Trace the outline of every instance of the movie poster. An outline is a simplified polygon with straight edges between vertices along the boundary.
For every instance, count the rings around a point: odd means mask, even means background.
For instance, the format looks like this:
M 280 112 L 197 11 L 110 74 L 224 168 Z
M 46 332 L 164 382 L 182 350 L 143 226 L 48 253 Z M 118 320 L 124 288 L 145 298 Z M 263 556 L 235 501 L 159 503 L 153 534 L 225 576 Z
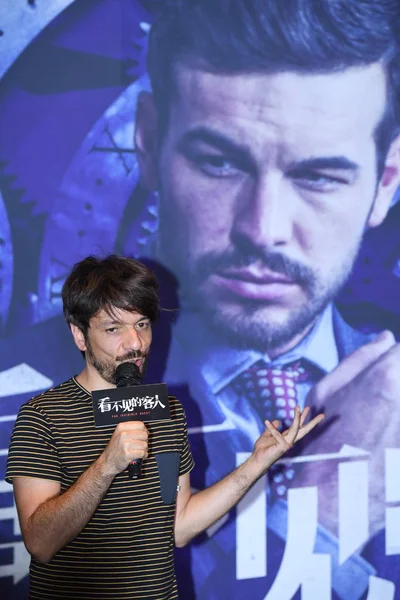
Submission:
M 29 558 L 22 541 L 11 486 L 4 481 L 8 444 L 19 407 L 31 397 L 79 372 L 83 364 L 62 316 L 61 287 L 72 265 L 87 255 L 123 254 L 147 261 L 159 277 L 164 311 L 156 327 L 147 381 L 164 382 L 185 407 L 195 468 L 190 477 L 195 490 L 212 484 L 247 458 L 262 430 L 273 390 L 281 397 L 279 418 L 289 420 L 295 402 L 327 411 L 325 427 L 270 476 L 261 478 L 239 505 L 187 547 L 176 551 L 176 566 L 180 596 L 186 600 L 331 600 L 392 600 L 400 597 L 400 444 L 400 386 L 394 338 L 387 348 L 341 367 L 343 361 L 385 329 L 400 336 L 400 206 L 397 201 L 398 148 L 378 185 L 372 149 L 372 124 L 383 105 L 373 73 L 367 83 L 357 69 L 344 73 L 278 67 L 267 74 L 249 63 L 241 69 L 201 70 L 188 60 L 178 78 L 179 93 L 166 98 L 166 122 L 155 143 L 164 144 L 160 160 L 150 168 L 146 162 L 152 88 L 146 65 L 146 53 L 157 2 L 150 0 L 4 0 L 0 8 L 0 586 L 3 600 L 22 600 L 27 597 Z M 264 349 L 281 337 L 280 348 L 295 338 L 299 343 L 273 357 Z M 283 379 L 281 354 L 295 366 Z M 298 1 L 298 20 L 309 18 Z M 265 365 L 271 361 L 276 371 L 270 379 Z M 308 360 L 298 373 L 300 354 Z M 276 273 L 275 287 L 271 292 L 271 271 Z M 325 378 L 327 384 L 312 391 Z

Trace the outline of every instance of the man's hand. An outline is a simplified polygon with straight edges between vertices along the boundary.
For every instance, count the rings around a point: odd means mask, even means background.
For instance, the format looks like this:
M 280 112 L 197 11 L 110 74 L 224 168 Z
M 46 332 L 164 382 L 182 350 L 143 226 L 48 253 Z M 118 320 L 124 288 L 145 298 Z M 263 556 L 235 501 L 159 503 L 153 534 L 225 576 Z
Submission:
M 133 459 L 146 458 L 148 449 L 148 432 L 144 423 L 132 421 L 118 424 L 108 444 L 102 453 L 65 492 L 61 493 L 60 483 L 36 478 L 22 477 L 14 479 L 14 490 L 22 532 L 27 549 L 40 562 L 49 562 L 59 550 L 78 535 L 89 521 L 112 483 L 115 475 L 123 471 Z
M 305 422 L 309 413 L 309 406 L 302 411 L 296 405 L 294 419 L 291 427 L 282 433 L 278 431 L 279 421 L 265 421 L 266 429 L 255 443 L 253 455 L 256 462 L 262 467 L 264 472 L 284 454 L 293 447 L 295 443 L 303 438 L 311 431 L 325 418 L 325 414 L 319 414 L 306 424 Z
M 305 425 L 305 422 L 309 411 L 308 407 L 302 412 L 296 406 L 294 420 L 292 426 L 282 434 L 278 431 L 279 421 L 270 422 L 266 421 L 266 430 L 256 442 L 252 455 L 242 464 L 224 478 L 215 484 L 195 494 L 191 493 L 189 474 L 179 477 L 179 484 L 181 489 L 178 495 L 175 524 L 175 543 L 179 546 L 185 545 L 196 535 L 214 523 L 231 509 L 246 493 L 250 488 L 267 470 L 278 459 L 299 440 L 302 438 L 324 419 L 324 415 L 319 415 Z
M 147 457 L 148 447 L 148 431 L 143 422 L 137 421 L 129 421 L 127 422 L 119 423 L 114 432 L 107 446 L 102 454 L 102 458 L 109 470 L 113 475 L 117 474 L 125 470 L 133 459 L 142 459 Z
M 61 494 L 61 485 L 57 482 L 27 477 L 14 478 L 14 490 L 22 532 L 26 546 L 31 555 L 41 562 L 49 562 L 59 550 L 78 535 L 86 525 L 97 508 L 116 475 L 124 470 L 133 459 L 147 457 L 148 445 L 148 432 L 144 423 L 132 421 L 118 424 L 107 446 L 99 458 L 86 469 L 70 488 Z
M 375 340 L 362 347 L 344 359 L 333 372 L 324 377 L 310 392 L 307 401 L 311 407 L 325 412 L 326 418 L 325 430 L 307 445 L 307 454 L 332 453 L 338 452 L 345 443 L 370 452 L 369 473 L 369 499 L 371 532 L 372 534 L 384 526 L 384 449 L 390 447 L 399 447 L 400 441 L 400 345 L 396 344 L 393 334 L 387 331 L 381 333 Z M 337 501 L 337 464 L 334 460 L 306 465 L 295 479 L 297 485 L 319 485 L 319 521 L 337 535 L 338 510 Z

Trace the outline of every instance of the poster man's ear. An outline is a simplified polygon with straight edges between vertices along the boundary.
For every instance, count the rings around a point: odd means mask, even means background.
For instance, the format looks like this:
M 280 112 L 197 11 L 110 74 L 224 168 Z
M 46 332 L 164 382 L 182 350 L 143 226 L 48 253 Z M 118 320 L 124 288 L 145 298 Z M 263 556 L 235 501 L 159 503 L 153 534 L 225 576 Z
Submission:
M 144 187 L 149 190 L 156 190 L 158 186 L 157 165 L 157 113 L 151 93 L 142 91 L 139 95 L 136 112 L 136 119 L 134 137 L 134 144 L 138 161 L 141 181 Z
M 381 224 L 385 218 L 389 210 L 392 199 L 400 183 L 400 134 L 392 143 L 386 158 L 383 172 L 378 187 L 376 196 L 368 222 L 368 227 L 372 228 Z

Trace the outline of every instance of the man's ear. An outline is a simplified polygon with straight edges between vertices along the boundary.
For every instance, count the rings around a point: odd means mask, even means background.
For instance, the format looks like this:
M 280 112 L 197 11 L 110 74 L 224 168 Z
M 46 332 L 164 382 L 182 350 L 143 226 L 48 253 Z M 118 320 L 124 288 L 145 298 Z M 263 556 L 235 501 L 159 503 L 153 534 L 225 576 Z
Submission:
M 381 224 L 385 218 L 388 212 L 394 195 L 400 183 L 400 134 L 392 143 L 386 158 L 383 173 L 379 183 L 375 199 L 368 221 L 368 227 L 372 228 Z
M 85 352 L 87 348 L 84 334 L 83 333 L 76 325 L 72 324 L 70 324 L 71 333 L 72 333 L 75 343 L 80 351 Z
M 140 178 L 143 185 L 146 189 L 153 191 L 157 190 L 158 186 L 157 161 L 157 132 L 158 118 L 152 94 L 148 92 L 142 91 L 138 96 L 134 137 L 134 145 L 139 166 Z

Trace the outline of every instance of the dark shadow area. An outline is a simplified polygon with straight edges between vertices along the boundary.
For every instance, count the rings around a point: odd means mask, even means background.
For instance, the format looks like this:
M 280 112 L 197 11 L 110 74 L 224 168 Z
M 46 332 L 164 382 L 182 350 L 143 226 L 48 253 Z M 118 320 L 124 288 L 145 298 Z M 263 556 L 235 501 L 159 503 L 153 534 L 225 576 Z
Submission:
M 369 333 L 388 329 L 392 331 L 398 340 L 400 336 L 400 309 L 398 300 L 400 291 L 400 202 L 391 208 L 389 215 L 379 227 L 369 230 L 366 234 L 350 279 L 338 298 L 336 304 L 345 321 L 358 330 Z
M 177 279 L 167 268 L 156 261 L 148 258 L 138 258 L 141 262 L 147 265 L 157 277 L 160 287 L 159 292 L 161 309 L 159 318 L 153 328 L 152 348 L 144 380 L 146 382 L 163 382 L 172 338 L 172 329 L 179 319 L 180 309 L 178 290 L 179 285 Z M 185 600 L 195 600 L 195 590 L 192 575 L 192 559 L 191 544 L 183 548 L 175 549 L 176 557 L 176 575 L 180 592 Z M 195 463 L 195 468 L 191 475 L 191 485 L 197 489 L 203 489 L 205 485 L 205 475 L 210 463 L 208 456 L 203 434 L 196 434 L 190 441 L 191 449 Z M 182 404 L 185 410 L 188 427 L 201 427 L 204 422 L 198 404 L 191 396 L 187 385 L 177 385 L 169 384 L 168 389 L 169 395 L 175 396 Z M 195 543 L 201 543 L 205 535 L 197 537 Z

